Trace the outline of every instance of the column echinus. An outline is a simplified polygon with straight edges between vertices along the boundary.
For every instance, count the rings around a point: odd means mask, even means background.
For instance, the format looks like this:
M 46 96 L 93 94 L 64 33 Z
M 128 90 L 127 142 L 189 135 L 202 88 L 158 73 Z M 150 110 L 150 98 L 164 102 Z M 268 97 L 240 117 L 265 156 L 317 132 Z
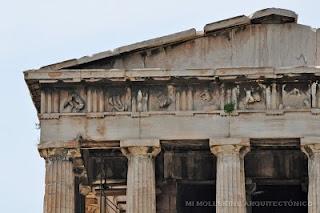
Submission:
M 39 150 L 41 156 L 45 159 L 46 163 L 45 186 L 44 206 L 43 211 L 45 213 L 75 213 L 75 199 L 74 197 L 75 191 L 73 167 L 71 160 L 75 155 L 74 150 L 67 149 L 61 148 L 50 148 Z
M 319 195 L 320 189 L 320 137 L 304 137 L 306 138 L 301 138 L 301 148 L 303 152 L 307 155 L 308 159 L 308 177 L 309 181 L 308 192 L 308 213 L 319 213 L 320 211 L 320 193 Z
M 211 152 L 217 157 L 216 190 L 216 213 L 246 213 L 246 198 L 245 185 L 244 162 L 244 157 L 246 153 L 250 150 L 250 143 L 248 138 L 214 138 L 210 140 L 210 146 Z
M 130 139 L 128 140 L 124 140 L 120 142 L 121 150 L 124 155 L 128 158 L 127 188 L 126 201 L 126 213 L 156 213 L 156 191 L 155 168 L 155 157 L 159 154 L 161 150 L 160 145 L 160 141 L 157 139 Z

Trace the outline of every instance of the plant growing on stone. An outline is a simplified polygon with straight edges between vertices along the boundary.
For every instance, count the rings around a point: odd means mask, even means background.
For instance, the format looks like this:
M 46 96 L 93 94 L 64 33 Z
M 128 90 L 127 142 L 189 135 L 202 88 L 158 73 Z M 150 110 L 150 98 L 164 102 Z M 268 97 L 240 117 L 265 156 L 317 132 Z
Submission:
M 235 104 L 231 102 L 232 103 L 228 103 L 224 105 L 224 111 L 229 114 L 233 112 L 235 109 Z

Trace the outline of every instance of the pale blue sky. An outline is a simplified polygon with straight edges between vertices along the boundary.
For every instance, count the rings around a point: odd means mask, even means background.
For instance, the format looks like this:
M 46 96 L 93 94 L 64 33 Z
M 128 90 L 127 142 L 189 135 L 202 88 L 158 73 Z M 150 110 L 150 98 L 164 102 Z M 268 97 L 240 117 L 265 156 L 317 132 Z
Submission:
M 123 45 L 188 29 L 194 27 L 199 31 L 207 23 L 243 14 L 248 15 L 257 10 L 268 7 L 279 7 L 295 10 L 299 15 L 299 22 L 314 27 L 320 27 L 319 0 L 232 0 L 212 1 L 170 0 L 153 1 L 141 0 L 90 0 L 56 0 L 52 1 L 40 0 L 0 0 L 0 71 L 2 80 L 0 84 L 0 110 L 2 114 L 0 121 L 0 207 L 2 212 L 19 213 L 42 213 L 42 208 L 44 181 L 44 162 L 38 155 L 36 146 L 39 140 L 39 132 L 36 128 L 37 119 L 36 112 L 23 79 L 22 71 L 27 69 L 34 68 L 63 60 L 82 56 L 114 48 Z

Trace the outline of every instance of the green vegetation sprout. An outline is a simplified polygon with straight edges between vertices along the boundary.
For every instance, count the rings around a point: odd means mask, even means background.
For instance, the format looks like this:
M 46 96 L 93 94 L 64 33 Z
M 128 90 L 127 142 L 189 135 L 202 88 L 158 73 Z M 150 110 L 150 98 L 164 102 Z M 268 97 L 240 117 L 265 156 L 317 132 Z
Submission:
M 235 110 L 235 104 L 231 102 L 232 103 L 228 103 L 224 105 L 224 110 L 225 112 L 230 114 L 231 113 Z

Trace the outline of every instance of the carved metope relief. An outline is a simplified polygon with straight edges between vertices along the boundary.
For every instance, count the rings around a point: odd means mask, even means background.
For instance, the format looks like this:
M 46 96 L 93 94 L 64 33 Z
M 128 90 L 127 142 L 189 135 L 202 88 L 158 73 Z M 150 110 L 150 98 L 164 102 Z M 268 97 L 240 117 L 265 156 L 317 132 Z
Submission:
M 163 85 L 159 86 L 158 85 L 150 87 L 149 92 L 149 97 L 148 110 L 151 111 L 174 111 L 175 109 L 175 87 L 172 85 Z
M 67 113 L 78 113 L 85 112 L 86 106 L 86 96 L 84 88 L 68 88 L 66 89 L 64 88 L 60 90 L 59 95 L 60 93 L 60 98 L 59 100 L 60 104 L 59 109 L 60 107 L 60 112 Z
M 311 100 L 310 87 L 308 84 L 302 83 L 287 83 L 282 85 L 282 100 L 284 109 L 303 109 L 310 108 L 311 106 Z
M 105 110 L 108 112 L 124 112 L 131 111 L 131 88 L 129 87 L 117 87 L 115 88 L 110 87 L 106 88 L 105 105 L 106 105 Z
M 257 110 L 266 109 L 266 103 L 269 99 L 271 102 L 271 97 L 266 98 L 266 94 L 270 94 L 271 96 L 271 91 L 266 92 L 266 86 L 262 84 L 256 83 L 244 83 L 239 85 L 239 109 L 244 110 Z
M 76 113 L 80 112 L 84 109 L 85 105 L 85 104 L 82 98 L 77 93 L 73 92 L 64 103 L 63 106 L 64 109 L 69 109 L 68 111 L 72 112 L 76 112 Z
M 210 84 L 195 86 L 194 91 L 194 95 L 193 100 L 194 110 L 205 111 L 218 110 L 220 107 L 220 98 L 219 85 L 214 83 L 208 83 Z
M 172 85 L 168 85 L 167 87 L 167 91 L 166 91 L 162 94 L 158 94 L 158 98 L 159 106 L 160 109 L 166 109 L 173 108 L 171 107 L 175 100 L 175 90 L 173 86 Z

